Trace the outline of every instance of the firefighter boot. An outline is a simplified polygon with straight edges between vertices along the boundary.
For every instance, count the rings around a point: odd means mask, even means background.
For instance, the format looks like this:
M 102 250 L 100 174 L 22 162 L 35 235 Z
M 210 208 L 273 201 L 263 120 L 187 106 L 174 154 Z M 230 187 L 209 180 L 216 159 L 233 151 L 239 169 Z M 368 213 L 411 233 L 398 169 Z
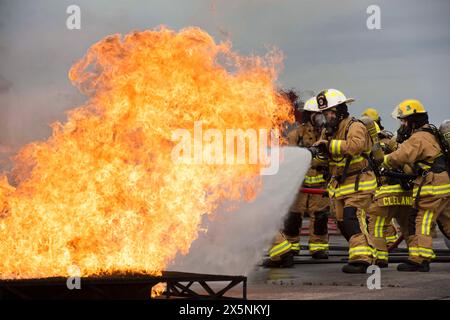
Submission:
M 355 274 L 366 273 L 369 263 L 360 261 L 362 262 L 353 262 L 343 266 L 342 271 L 345 273 Z
M 280 260 L 275 260 L 269 259 L 271 258 L 265 260 L 262 265 L 265 268 L 290 268 L 294 266 L 294 254 L 292 251 L 285 254 L 280 257 Z
M 328 255 L 327 252 L 326 252 L 322 250 L 318 251 L 314 251 L 316 252 L 312 253 L 312 258 L 316 260 L 328 259 Z
M 430 270 L 429 261 L 422 261 L 422 263 L 413 262 L 408 260 L 406 263 L 399 264 L 397 268 L 398 271 L 411 272 L 429 272 Z
M 387 268 L 388 266 L 388 262 L 385 260 L 377 260 L 375 264 L 380 268 Z

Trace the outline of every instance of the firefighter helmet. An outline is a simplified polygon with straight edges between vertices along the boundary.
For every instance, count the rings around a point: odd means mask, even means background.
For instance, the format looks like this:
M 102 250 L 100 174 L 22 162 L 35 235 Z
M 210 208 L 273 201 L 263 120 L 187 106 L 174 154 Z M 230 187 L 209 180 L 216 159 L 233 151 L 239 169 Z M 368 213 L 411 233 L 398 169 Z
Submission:
M 318 108 L 320 111 L 324 111 L 335 107 L 342 104 L 345 104 L 353 102 L 355 100 L 352 98 L 346 98 L 346 97 L 341 91 L 334 89 L 328 89 L 319 93 L 316 97 Z
M 319 107 L 318 109 L 317 101 L 315 97 L 312 97 L 306 101 L 304 105 L 303 110 L 313 112 L 320 112 Z
M 392 114 L 393 117 L 397 119 L 404 119 L 412 115 L 417 114 L 426 114 L 427 112 L 426 110 L 420 101 L 412 99 L 407 99 L 402 102 L 397 106 L 395 108 Z
M 439 128 L 439 130 L 442 136 L 443 140 L 443 142 L 448 146 L 446 147 L 450 149 L 450 120 L 444 120 L 441 124 Z
M 377 110 L 373 108 L 367 108 L 362 114 L 362 116 L 367 116 L 371 118 L 375 122 L 380 120 L 380 118 L 379 114 Z

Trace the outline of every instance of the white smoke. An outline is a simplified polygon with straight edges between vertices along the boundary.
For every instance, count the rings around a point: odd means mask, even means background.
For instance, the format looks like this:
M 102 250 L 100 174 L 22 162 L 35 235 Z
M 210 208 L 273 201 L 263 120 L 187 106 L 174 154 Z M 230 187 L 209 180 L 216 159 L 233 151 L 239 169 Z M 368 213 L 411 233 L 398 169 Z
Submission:
M 169 269 L 177 271 L 232 275 L 247 275 L 262 258 L 264 250 L 269 247 L 280 227 L 283 219 L 299 188 L 310 163 L 311 155 L 307 150 L 294 147 L 286 147 L 281 149 L 284 159 L 281 163 L 277 175 L 263 176 L 263 187 L 256 199 L 250 203 L 240 203 L 238 210 L 231 212 L 220 210 L 214 214 L 212 219 L 205 221 L 203 227 L 207 227 L 208 231 L 201 234 L 197 240 L 193 242 L 188 256 L 179 255 Z

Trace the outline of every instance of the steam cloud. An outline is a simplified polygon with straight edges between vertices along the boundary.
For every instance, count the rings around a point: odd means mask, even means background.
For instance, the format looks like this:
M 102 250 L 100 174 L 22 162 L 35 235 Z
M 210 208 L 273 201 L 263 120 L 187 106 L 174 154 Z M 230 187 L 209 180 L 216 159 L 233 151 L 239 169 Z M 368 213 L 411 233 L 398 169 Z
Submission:
M 207 227 L 207 232 L 202 234 L 192 245 L 190 251 L 187 256 L 179 256 L 168 269 L 178 271 L 233 275 L 248 275 L 262 257 L 264 250 L 268 248 L 279 229 L 283 218 L 293 200 L 307 170 L 311 159 L 310 153 L 305 149 L 286 147 L 281 149 L 284 154 L 284 160 L 280 164 L 279 172 L 274 176 L 263 176 L 263 189 L 252 203 L 239 204 L 239 209 L 233 212 L 227 212 L 220 210 L 208 220 L 204 222 L 204 227 Z

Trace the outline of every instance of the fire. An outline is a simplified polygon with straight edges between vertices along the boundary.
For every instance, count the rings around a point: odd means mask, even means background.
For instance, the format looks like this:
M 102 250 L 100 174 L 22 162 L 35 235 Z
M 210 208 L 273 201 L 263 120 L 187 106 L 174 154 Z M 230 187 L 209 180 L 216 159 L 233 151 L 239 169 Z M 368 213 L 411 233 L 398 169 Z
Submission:
M 151 298 L 154 298 L 160 296 L 166 291 L 167 287 L 168 286 L 164 283 L 159 283 L 152 287 L 151 292 Z
M 191 244 L 198 236 L 202 215 L 210 214 L 225 200 L 249 201 L 256 195 L 260 186 L 259 172 L 262 165 L 223 165 L 174 163 L 170 156 L 175 143 L 171 138 L 172 132 L 179 128 L 193 129 L 193 122 L 201 120 L 204 127 L 224 131 L 229 128 L 253 129 L 262 128 L 277 128 L 292 116 L 288 102 L 277 94 L 275 83 L 281 61 L 281 53 L 272 50 L 264 57 L 240 55 L 232 51 L 230 42 L 216 43 L 210 35 L 198 28 L 187 28 L 177 32 L 164 27 L 153 30 L 132 33 L 125 36 L 113 35 L 94 44 L 83 58 L 70 69 L 69 78 L 87 98 L 86 104 L 70 111 L 66 123 L 52 123 L 53 134 L 47 141 L 31 143 L 20 150 L 15 157 L 12 172 L 3 172 L 0 185 L 0 278 L 31 278 L 68 275 L 70 266 L 78 266 L 82 276 L 126 272 L 143 272 L 158 275 L 178 253 L 186 254 Z

